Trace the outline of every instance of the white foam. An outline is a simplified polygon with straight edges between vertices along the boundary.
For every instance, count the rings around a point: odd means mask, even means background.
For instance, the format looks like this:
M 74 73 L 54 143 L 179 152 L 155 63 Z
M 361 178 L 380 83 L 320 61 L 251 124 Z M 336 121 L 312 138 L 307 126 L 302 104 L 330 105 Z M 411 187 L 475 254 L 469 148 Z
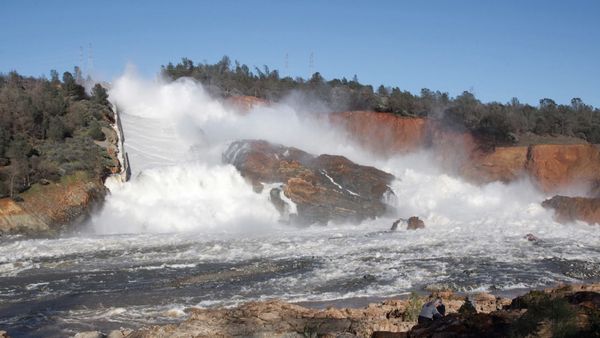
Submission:
M 322 173 L 328 178 L 330 182 L 336 186 L 341 190 L 344 190 L 342 186 L 333 180 L 333 178 L 328 175 L 326 171 L 327 170 L 321 170 L 321 174 Z
M 179 165 L 146 170 L 129 182 L 111 187 L 111 193 L 101 213 L 93 218 L 94 229 L 101 233 L 171 232 L 178 231 L 228 231 L 235 229 L 242 231 L 257 231 L 274 223 L 278 216 L 274 207 L 270 204 L 265 196 L 254 193 L 251 186 L 247 184 L 234 167 L 230 165 L 219 165 L 211 166 L 201 163 L 187 162 Z

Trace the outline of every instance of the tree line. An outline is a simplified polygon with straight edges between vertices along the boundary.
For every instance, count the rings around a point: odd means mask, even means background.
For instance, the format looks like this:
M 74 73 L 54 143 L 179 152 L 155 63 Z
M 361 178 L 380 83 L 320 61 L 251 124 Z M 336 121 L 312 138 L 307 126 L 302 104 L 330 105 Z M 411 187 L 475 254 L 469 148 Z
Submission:
M 106 139 L 101 127 L 107 127 L 114 117 L 108 101 L 106 90 L 99 84 L 95 85 L 89 95 L 77 81 L 71 72 L 64 72 L 60 80 L 58 72 L 52 70 L 50 79 L 23 76 L 14 71 L 7 74 L 0 74 L 0 196 L 18 198 L 18 194 L 28 189 L 35 183 L 56 181 L 76 171 L 85 171 L 93 175 L 104 175 L 109 158 L 104 149 L 93 142 Z
M 371 110 L 390 113 L 410 117 L 426 117 L 443 120 L 446 126 L 468 130 L 481 139 L 492 145 L 505 145 L 517 143 L 520 134 L 531 133 L 538 135 L 553 136 L 561 135 L 580 138 L 591 143 L 600 143 L 600 110 L 583 102 L 580 98 L 573 98 L 569 104 L 559 104 L 548 98 L 541 99 L 538 106 L 523 104 L 516 97 L 507 103 L 493 102 L 483 103 L 467 90 L 453 98 L 446 92 L 435 91 L 425 88 L 417 94 L 395 87 L 379 86 L 375 91 L 373 86 L 360 83 L 355 75 L 351 80 L 345 78 L 326 80 L 317 71 L 309 79 L 282 77 L 277 70 L 272 70 L 267 66 L 253 69 L 236 61 L 232 64 L 230 58 L 225 56 L 215 64 L 205 63 L 196 64 L 186 57 L 176 64 L 170 63 L 160 69 L 163 75 L 173 80 L 183 77 L 190 77 L 200 81 L 212 95 L 224 97 L 239 95 L 250 95 L 274 101 L 278 101 L 292 91 L 299 91 L 310 97 L 318 98 L 334 110 Z

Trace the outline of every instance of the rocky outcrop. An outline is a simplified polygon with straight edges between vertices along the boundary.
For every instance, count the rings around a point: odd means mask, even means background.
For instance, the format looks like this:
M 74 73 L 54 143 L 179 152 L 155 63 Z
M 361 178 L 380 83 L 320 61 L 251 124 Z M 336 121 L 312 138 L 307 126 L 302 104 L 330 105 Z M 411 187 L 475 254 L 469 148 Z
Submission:
M 97 145 L 105 149 L 110 159 L 111 163 L 108 169 L 109 169 L 111 174 L 117 174 L 121 172 L 122 168 L 119 158 L 119 136 L 118 131 L 113 128 L 102 127 L 102 131 L 106 138 L 104 141 L 94 141 Z
M 428 325 L 418 325 L 414 327 L 407 333 L 407 337 L 415 338 L 428 337 L 564 337 L 598 337 L 598 326 L 600 322 L 600 285 L 593 284 L 586 286 L 570 286 L 542 291 L 532 291 L 525 295 L 513 299 L 510 305 L 500 310 L 489 313 L 465 314 L 451 314 Z
M 544 207 L 553 209 L 555 212 L 555 217 L 557 221 L 565 223 L 578 220 L 586 222 L 590 224 L 600 224 L 600 198 L 571 197 L 561 196 L 555 196 L 552 198 L 547 200 L 542 203 Z
M 44 185 L 38 183 L 22 194 L 22 201 L 18 202 L 8 198 L 0 199 L 0 232 L 12 233 L 16 232 L 27 233 L 55 233 L 74 223 L 82 221 L 89 216 L 94 207 L 102 202 L 107 191 L 100 179 L 90 179 L 85 172 L 78 172 L 70 176 L 65 177 L 58 183 L 51 183 Z
M 237 337 L 241 336 L 266 337 L 333 337 L 370 337 L 376 332 L 407 332 L 417 323 L 413 320 L 420 309 L 419 304 L 424 303 L 426 296 L 418 299 L 398 300 L 387 300 L 381 303 L 371 304 L 364 308 L 329 308 L 322 310 L 304 307 L 280 301 L 251 302 L 232 309 L 188 309 L 189 319 L 178 325 L 155 326 L 133 332 L 129 337 L 212 337 L 216 336 Z M 456 313 L 464 301 L 462 297 L 455 296 L 451 293 L 447 293 L 444 298 L 448 313 Z M 495 310 L 510 303 L 510 300 L 489 296 L 485 298 L 485 307 Z M 497 304 L 491 308 L 487 305 L 491 297 Z M 477 306 L 478 300 L 473 301 Z
M 481 184 L 496 181 L 509 182 L 524 176 L 530 176 L 542 191 L 555 192 L 570 186 L 590 187 L 599 185 L 600 179 L 600 151 L 597 146 L 589 144 L 534 144 L 522 146 L 500 146 L 491 148 L 481 143 L 467 131 L 449 128 L 437 121 L 428 119 L 400 117 L 392 113 L 360 112 L 331 113 L 330 121 L 348 131 L 348 136 L 373 152 L 385 156 L 427 148 L 433 150 L 438 163 L 447 169 L 475 183 Z
M 388 207 L 383 201 L 385 194 L 393 194 L 389 186 L 394 177 L 392 175 L 375 168 L 356 164 L 342 156 L 326 155 L 314 156 L 296 148 L 284 146 L 258 140 L 248 140 L 233 142 L 223 155 L 224 162 L 234 165 L 255 187 L 267 183 L 281 184 L 269 192 L 273 203 L 277 209 L 283 212 L 287 205 L 288 210 L 295 209 L 296 214 L 291 221 L 303 224 L 320 223 L 325 224 L 329 221 L 340 222 L 356 222 L 383 215 Z
M 428 324 L 416 324 L 415 319 L 427 298 L 418 296 L 403 300 L 389 300 L 362 308 L 329 308 L 322 310 L 308 308 L 280 301 L 252 302 L 230 309 L 188 309 L 189 318 L 179 325 L 155 326 L 134 331 L 127 337 L 211 337 L 215 336 L 238 337 L 242 336 L 265 337 L 468 337 L 490 337 L 525 336 L 548 337 L 568 333 L 573 336 L 596 337 L 600 316 L 600 284 L 566 286 L 540 291 L 533 291 L 510 300 L 483 293 L 470 297 L 470 311 L 459 310 L 465 303 L 465 299 L 447 292 L 429 295 L 429 299 L 440 296 L 446 306 L 447 316 Z
M 405 219 L 401 218 L 393 222 L 392 226 L 390 230 L 393 231 L 397 230 L 399 226 L 406 226 L 407 231 L 408 230 L 415 230 L 425 228 L 425 224 L 424 223 L 420 218 L 416 216 L 412 216 L 411 218 Z
M 407 230 L 414 230 L 421 229 L 425 228 L 425 224 L 419 217 L 413 216 L 408 219 L 407 226 Z

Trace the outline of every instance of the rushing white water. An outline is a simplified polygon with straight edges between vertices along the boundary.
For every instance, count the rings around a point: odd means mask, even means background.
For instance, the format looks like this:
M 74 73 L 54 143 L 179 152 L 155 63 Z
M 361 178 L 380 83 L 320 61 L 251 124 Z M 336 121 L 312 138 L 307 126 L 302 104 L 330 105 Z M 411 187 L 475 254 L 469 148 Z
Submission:
M 100 233 L 176 232 L 183 230 L 196 233 L 199 239 L 211 234 L 228 234 L 230 249 L 221 248 L 210 261 L 244 260 L 291 257 L 300 258 L 309 254 L 324 257 L 337 257 L 327 269 L 315 271 L 314 280 L 303 275 L 303 282 L 287 280 L 286 285 L 303 284 L 294 292 L 304 295 L 311 285 L 319 285 L 336 278 L 374 273 L 390 281 L 386 287 L 364 288 L 359 291 L 360 296 L 381 295 L 418 284 L 438 281 L 451 268 L 445 260 L 479 257 L 483 261 L 499 261 L 517 266 L 539 260 L 561 257 L 561 252 L 569 252 L 573 259 L 599 261 L 595 245 L 600 239 L 597 229 L 586 225 L 564 226 L 553 221 L 551 212 L 539 205 L 546 197 L 525 180 L 508 184 L 496 183 L 480 186 L 470 184 L 441 172 L 427 152 L 386 159 L 378 158 L 363 150 L 318 115 L 303 110 L 298 98 L 292 103 L 256 108 L 249 114 L 239 114 L 206 95 L 201 86 L 189 79 L 168 83 L 144 81 L 128 73 L 115 83 L 110 97 L 122 108 L 126 142 L 135 175 L 130 183 L 110 185 L 112 193 L 104 210 L 94 221 L 94 230 Z M 396 195 L 395 201 L 398 217 L 420 216 L 427 225 L 426 230 L 390 237 L 367 234 L 387 229 L 393 220 L 384 218 L 366 222 L 361 225 L 303 229 L 294 229 L 277 224 L 278 214 L 268 200 L 267 191 L 257 195 L 233 167 L 221 164 L 221 154 L 232 140 L 252 138 L 263 139 L 316 153 L 342 154 L 359 163 L 372 165 L 394 174 L 397 178 L 392 187 Z M 547 241 L 553 240 L 561 243 L 560 248 L 553 245 L 541 253 L 537 250 L 528 253 L 532 245 L 521 238 L 528 233 L 533 233 Z M 427 270 L 399 273 L 397 259 L 433 261 Z M 530 280 L 525 284 L 508 276 L 502 287 L 534 286 Z M 316 299 L 351 296 L 337 291 L 332 294 L 324 292 L 311 296 Z M 290 232 L 302 238 L 291 246 L 277 244 L 286 242 Z M 467 287 L 486 288 L 495 283 L 490 279 L 487 284 L 477 282 Z M 242 240 L 252 232 L 260 245 Z M 373 255 L 383 262 L 372 267 Z M 344 242 L 349 238 L 356 243 Z M 547 282 L 541 277 L 540 284 Z
M 278 297 L 293 301 L 317 301 L 363 297 L 386 297 L 438 283 L 460 291 L 505 290 L 543 286 L 562 281 L 600 280 L 600 230 L 584 224 L 562 225 L 553 221 L 551 213 L 539 205 L 547 197 L 525 180 L 507 184 L 472 185 L 440 171 L 427 151 L 389 159 L 378 158 L 353 144 L 347 135 L 328 124 L 320 115 L 302 110 L 301 100 L 254 109 L 250 114 L 238 114 L 209 97 L 197 83 L 186 79 L 170 83 L 142 80 L 129 72 L 115 82 L 109 96 L 119 107 L 133 173 L 130 182 L 107 181 L 111 192 L 102 211 L 95 216 L 84 233 L 56 239 L 7 239 L 0 247 L 0 322 L 26 335 L 60 336 L 72 329 L 111 328 L 181 320 L 186 306 L 234 305 L 248 300 Z M 268 189 L 258 195 L 233 166 L 221 163 L 221 155 L 231 141 L 251 138 L 264 139 L 316 153 L 341 154 L 358 163 L 372 165 L 397 176 L 392 185 L 396 215 L 363 222 L 358 225 L 333 225 L 298 228 L 280 223 L 278 213 L 268 200 Z M 395 218 L 415 215 L 426 221 L 425 230 L 388 232 Z M 535 244 L 522 238 L 527 232 L 541 238 Z

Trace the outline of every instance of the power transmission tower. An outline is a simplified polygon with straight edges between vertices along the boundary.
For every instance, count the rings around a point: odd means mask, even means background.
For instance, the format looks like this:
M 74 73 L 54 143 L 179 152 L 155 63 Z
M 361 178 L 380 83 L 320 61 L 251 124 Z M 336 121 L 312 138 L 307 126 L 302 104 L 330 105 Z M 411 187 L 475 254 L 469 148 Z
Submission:
M 93 51 L 92 47 L 92 43 L 89 43 L 88 56 L 88 69 L 87 73 L 89 78 L 92 73 L 93 75 L 94 68 Z
M 83 71 L 84 71 L 83 67 L 84 65 L 84 55 L 83 46 L 80 46 L 79 63 L 79 68 Z M 86 72 L 88 70 L 86 69 L 85 69 Z
M 313 75 L 314 71 L 314 54 L 312 51 L 309 58 L 309 78 Z

